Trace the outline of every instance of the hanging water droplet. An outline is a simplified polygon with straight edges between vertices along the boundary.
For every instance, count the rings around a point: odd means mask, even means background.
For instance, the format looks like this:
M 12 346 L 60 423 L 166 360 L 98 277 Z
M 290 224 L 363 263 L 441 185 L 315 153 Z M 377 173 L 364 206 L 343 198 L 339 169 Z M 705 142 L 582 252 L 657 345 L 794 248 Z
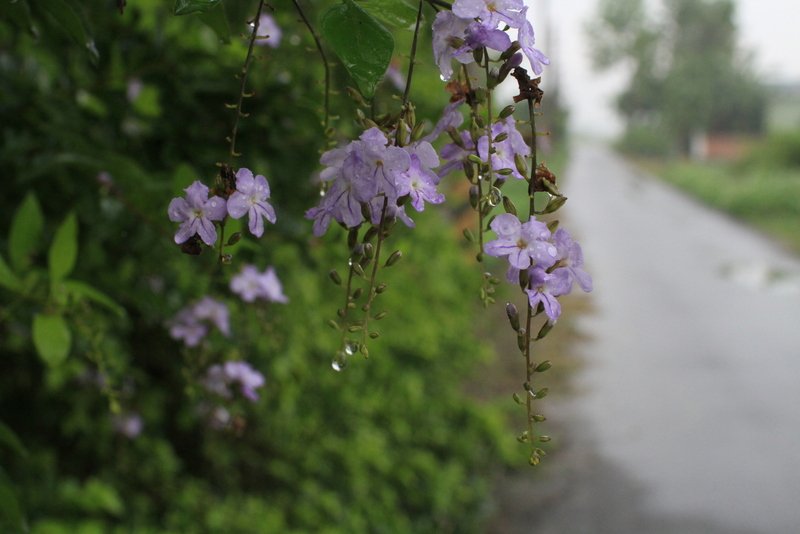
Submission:
M 320 189 L 319 195 L 320 197 L 324 197 L 326 196 L 326 192 L 325 189 Z
M 440 79 L 442 82 L 446 82 L 450 79 L 442 74 L 440 75 Z
M 493 186 L 487 197 L 487 203 L 493 207 L 498 205 L 502 200 L 502 194 L 499 188 Z
M 346 345 L 345 343 L 344 351 L 347 356 L 352 356 L 358 350 L 358 346 L 355 344 L 351 343 L 347 343 Z
M 348 355 L 342 351 L 338 351 L 335 355 L 331 363 L 332 369 L 337 372 L 340 372 L 346 368 L 347 364 L 347 359 Z

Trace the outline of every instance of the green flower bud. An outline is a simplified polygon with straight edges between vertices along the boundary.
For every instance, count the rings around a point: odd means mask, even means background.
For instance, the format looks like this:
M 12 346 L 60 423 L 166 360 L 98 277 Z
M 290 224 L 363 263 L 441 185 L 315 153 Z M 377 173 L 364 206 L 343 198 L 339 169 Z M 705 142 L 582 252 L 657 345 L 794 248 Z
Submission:
M 342 280 L 338 272 L 334 269 L 329 272 L 329 277 L 336 285 L 340 285 L 342 284 Z

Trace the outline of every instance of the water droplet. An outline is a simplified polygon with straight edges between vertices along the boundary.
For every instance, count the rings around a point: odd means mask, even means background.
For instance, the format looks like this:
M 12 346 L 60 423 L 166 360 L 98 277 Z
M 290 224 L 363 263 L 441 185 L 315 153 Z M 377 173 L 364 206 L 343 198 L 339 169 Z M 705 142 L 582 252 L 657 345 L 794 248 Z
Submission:
M 551 245 L 551 246 L 548 247 L 548 252 L 552 257 L 556 257 L 558 252 L 557 251 L 556 247 L 555 247 Z
M 348 355 L 342 351 L 337 352 L 332 361 L 331 364 L 332 369 L 337 372 L 340 372 L 346 368 L 347 364 L 347 359 Z
M 440 76 L 440 80 L 444 82 L 446 82 L 450 79 L 442 74 Z
M 348 260 L 348 266 L 352 267 L 353 263 L 353 262 L 352 258 Z
M 321 196 L 319 197 L 324 197 L 326 196 L 326 192 L 325 189 L 320 189 L 319 195 Z
M 352 356 L 358 349 L 357 345 L 356 345 L 352 343 L 347 343 L 344 348 L 345 354 L 348 356 Z
M 493 186 L 488 195 L 487 199 L 487 203 L 493 207 L 498 205 L 502 200 L 502 194 L 499 188 Z

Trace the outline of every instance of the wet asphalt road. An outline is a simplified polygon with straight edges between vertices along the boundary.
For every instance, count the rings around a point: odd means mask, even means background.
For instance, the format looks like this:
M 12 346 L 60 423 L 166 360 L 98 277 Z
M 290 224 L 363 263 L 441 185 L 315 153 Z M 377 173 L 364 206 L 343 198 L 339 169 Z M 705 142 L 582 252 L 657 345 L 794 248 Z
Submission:
M 587 269 L 594 275 L 593 311 L 579 321 L 588 338 L 579 349 L 585 364 L 575 378 L 575 391 L 566 399 L 551 401 L 550 414 L 561 423 L 563 448 L 551 457 L 533 494 L 524 479 L 509 480 L 509 493 L 527 493 L 530 505 L 509 520 L 504 532 L 566 533 L 696 533 L 701 534 L 800 533 L 800 262 L 753 231 L 703 207 L 635 169 L 603 147 L 578 143 L 566 173 L 568 223 L 583 245 Z

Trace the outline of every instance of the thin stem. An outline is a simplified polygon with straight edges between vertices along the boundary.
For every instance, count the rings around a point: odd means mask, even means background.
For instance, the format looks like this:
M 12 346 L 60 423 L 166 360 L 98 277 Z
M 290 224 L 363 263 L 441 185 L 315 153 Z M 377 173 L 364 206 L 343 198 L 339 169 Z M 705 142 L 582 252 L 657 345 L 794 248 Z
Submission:
M 527 312 L 525 332 L 526 336 L 525 351 L 526 379 L 526 383 L 529 389 L 526 392 L 527 424 L 529 442 L 531 443 L 531 448 L 534 448 L 533 421 L 533 386 L 532 382 L 533 376 L 533 372 L 531 363 L 531 328 L 533 313 L 532 306 L 528 300 L 527 307 Z
M 264 4 L 264 0 L 260 0 L 258 6 L 257 12 L 253 22 L 253 30 L 250 38 L 247 55 L 240 76 L 240 85 L 238 101 L 236 108 L 236 116 L 230 138 L 230 146 L 229 153 L 231 157 L 238 157 L 240 154 L 236 152 L 235 146 L 238 129 L 239 121 L 243 116 L 242 109 L 243 102 L 246 95 L 245 89 L 250 65 L 252 60 L 254 45 L 257 38 L 261 14 Z
M 402 102 L 404 107 L 408 103 L 408 99 L 410 90 L 415 61 L 419 31 L 422 15 L 423 0 L 420 0 L 419 3 L 415 29 L 413 37 L 410 55 L 410 59 L 408 73 Z
M 530 177 L 528 181 L 529 209 L 529 219 L 534 217 L 535 213 L 535 208 L 534 195 L 536 191 L 536 174 L 538 162 L 537 157 L 536 129 L 534 103 L 529 97 L 528 101 L 529 113 L 529 117 L 531 128 L 531 139 L 530 143 L 531 155 L 531 164 Z
M 375 253 L 373 260 L 373 266 L 370 278 L 367 301 L 364 307 L 365 313 L 362 338 L 362 344 L 366 346 L 367 336 L 369 335 L 368 328 L 371 310 L 371 306 L 377 293 L 375 289 L 375 283 L 380 260 L 380 254 L 384 236 L 386 213 L 388 206 L 388 197 L 384 197 L 378 234 L 378 238 Z
M 221 265 L 223 262 L 223 254 L 225 235 L 225 218 L 220 223 L 220 242 L 218 256 L 218 261 Z
M 307 27 L 315 42 L 316 47 L 323 62 L 325 74 L 324 81 L 325 85 L 324 96 L 324 118 L 323 125 L 325 130 L 328 130 L 330 119 L 330 108 L 329 104 L 330 96 L 330 66 L 320 40 L 319 36 L 304 13 L 298 1 L 292 0 L 303 22 Z
M 492 91 L 489 87 L 490 74 L 489 71 L 489 64 L 488 51 L 484 50 L 485 64 L 485 70 L 487 85 L 487 124 L 486 126 L 488 142 L 488 153 L 489 175 L 489 183 L 490 187 L 493 186 L 493 173 L 492 158 L 493 150 L 492 127 Z

